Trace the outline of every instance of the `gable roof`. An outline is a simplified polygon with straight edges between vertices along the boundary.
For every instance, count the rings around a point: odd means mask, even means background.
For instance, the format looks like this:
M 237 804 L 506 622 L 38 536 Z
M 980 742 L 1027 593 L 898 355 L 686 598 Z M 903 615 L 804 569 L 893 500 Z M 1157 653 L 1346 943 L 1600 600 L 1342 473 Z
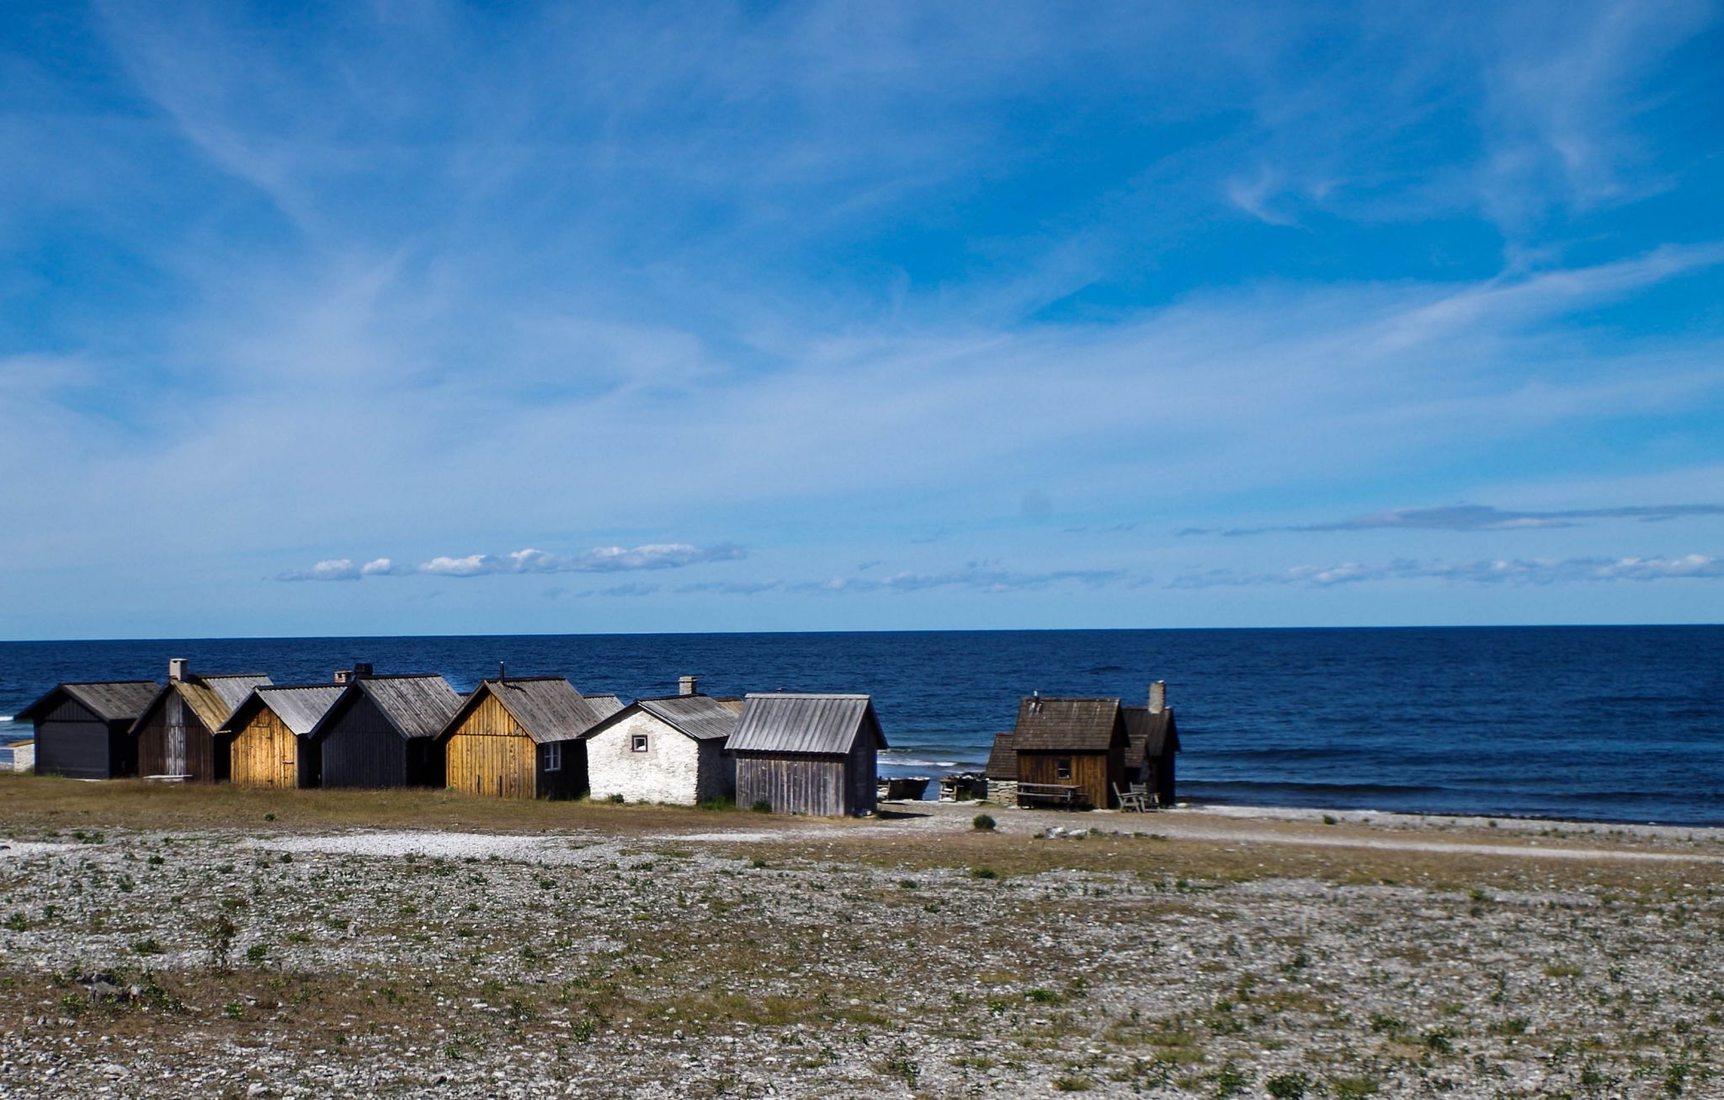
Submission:
M 1122 713 L 1128 737 L 1126 764 L 1128 768 L 1138 768 L 1148 758 L 1156 758 L 1181 751 L 1172 708 L 1166 708 L 1154 713 L 1144 706 L 1123 706 Z
M 768 752 L 819 755 L 847 755 L 862 734 L 870 735 L 876 750 L 888 747 L 868 694 L 828 694 L 751 693 L 746 696 L 743 711 L 727 746 L 733 752 Z
M 68 682 L 57 685 L 14 716 L 16 722 L 36 721 L 58 706 L 62 699 L 69 698 L 94 713 L 103 721 L 134 721 L 147 707 L 159 689 L 156 681 L 125 681 Z
M 435 737 L 441 732 L 464 701 L 440 674 L 405 674 L 399 675 L 367 676 L 351 680 L 310 732 L 310 737 L 322 739 L 360 698 L 369 699 L 399 735 L 406 739 Z
M 589 736 L 613 725 L 636 713 L 647 713 L 679 732 L 697 741 L 726 741 L 735 731 L 739 718 L 738 710 L 712 697 L 696 694 L 639 700 L 609 716 L 589 732 Z
M 343 685 L 325 683 L 310 685 L 265 685 L 257 687 L 233 711 L 217 733 L 232 733 L 263 709 L 271 710 L 293 734 L 306 736 L 346 689 Z
M 1118 698 L 1071 698 L 1032 696 L 1021 698 L 1013 740 L 1016 752 L 1035 751 L 1104 752 L 1112 746 L 1116 738 L 1124 745 L 1125 735 Z
M 441 732 L 445 736 L 451 735 L 486 697 L 495 698 L 522 728 L 535 744 L 568 740 L 580 737 L 605 718 L 621 709 L 621 701 L 614 695 L 584 696 L 564 677 L 530 677 L 482 681 L 453 714 Z
M 983 775 L 990 779 L 1014 780 L 1018 778 L 1016 747 L 1011 732 L 1003 732 L 995 734 Z
M 440 674 L 416 675 L 365 677 L 352 681 L 348 687 L 354 694 L 368 697 L 405 738 L 435 737 L 461 705 L 462 699 Z
M 227 722 L 235 708 L 256 688 L 270 683 L 269 675 L 262 673 L 231 674 L 190 676 L 182 680 L 172 681 L 161 687 L 133 723 L 130 731 L 135 736 L 170 696 L 177 694 L 202 725 L 211 732 L 218 730 Z

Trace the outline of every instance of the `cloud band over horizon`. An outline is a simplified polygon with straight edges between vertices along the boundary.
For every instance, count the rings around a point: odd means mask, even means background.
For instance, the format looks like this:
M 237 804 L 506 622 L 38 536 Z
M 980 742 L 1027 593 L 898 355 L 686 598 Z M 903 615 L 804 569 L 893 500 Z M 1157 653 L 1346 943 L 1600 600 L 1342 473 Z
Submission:
M 501 555 L 477 554 L 458 557 L 438 556 L 415 565 L 396 564 L 391 558 L 379 558 L 359 564 L 348 558 L 321 560 L 309 568 L 278 573 L 274 579 L 285 581 L 351 581 L 373 576 L 400 576 L 423 575 L 446 577 L 574 573 L 600 573 L 681 568 L 702 563 L 740 560 L 748 557 L 745 549 L 729 542 L 706 547 L 680 543 L 643 545 L 629 548 L 619 546 L 597 547 L 580 554 L 564 555 L 528 548 Z

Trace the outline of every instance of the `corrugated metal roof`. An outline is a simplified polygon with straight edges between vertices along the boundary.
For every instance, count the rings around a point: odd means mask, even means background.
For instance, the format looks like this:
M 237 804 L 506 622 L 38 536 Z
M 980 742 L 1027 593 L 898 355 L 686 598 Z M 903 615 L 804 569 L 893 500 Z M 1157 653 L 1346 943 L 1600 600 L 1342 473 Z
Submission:
M 577 739 L 622 705 L 615 695 L 584 696 L 564 677 L 533 677 L 481 682 L 446 725 L 445 731 L 452 731 L 486 696 L 495 697 L 516 720 L 535 744 Z
M 1141 766 L 1146 758 L 1160 757 L 1170 752 L 1180 752 L 1177 732 L 1172 709 L 1168 708 L 1153 713 L 1143 706 L 1122 706 L 1122 714 L 1128 737 L 1126 764 L 1129 769 Z
M 230 714 L 255 688 L 272 684 L 270 677 L 263 673 L 246 673 L 195 677 L 216 693 Z
M 850 751 L 858 736 L 871 735 L 877 748 L 888 747 L 868 695 L 839 695 L 750 693 L 746 698 L 743 712 L 727 746 L 733 752 L 768 752 L 819 755 L 842 755 Z
M 1046 751 L 1102 752 L 1108 749 L 1117 733 L 1123 737 L 1119 699 L 1071 698 L 1034 696 L 1021 699 L 1013 741 L 1017 752 Z
M 696 740 L 723 740 L 735 733 L 740 715 L 720 701 L 707 696 L 697 694 L 638 700 L 636 706 L 652 714 L 679 731 Z
M 262 686 L 236 708 L 224 728 L 235 727 L 261 708 L 267 707 L 297 736 L 306 736 L 347 689 L 342 685 L 326 684 Z
M 1014 780 L 1018 778 L 1016 750 L 1012 732 L 1002 732 L 995 735 L 984 772 L 985 776 L 990 779 Z
M 462 698 L 439 674 L 366 677 L 352 681 L 348 689 L 362 693 L 371 699 L 403 736 L 410 738 L 433 737 L 440 733 L 462 704 Z
M 57 706 L 62 698 L 70 697 L 106 721 L 135 720 L 149 705 L 161 686 L 156 681 L 99 681 L 95 682 L 68 682 L 59 684 L 17 714 L 14 719 L 20 722 L 33 721 Z

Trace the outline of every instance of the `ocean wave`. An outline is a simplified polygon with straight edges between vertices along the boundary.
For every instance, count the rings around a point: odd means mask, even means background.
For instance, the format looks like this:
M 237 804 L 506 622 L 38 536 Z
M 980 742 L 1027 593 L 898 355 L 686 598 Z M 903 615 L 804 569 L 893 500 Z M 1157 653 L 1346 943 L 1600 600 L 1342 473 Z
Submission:
M 959 762 L 950 760 L 930 760 L 915 758 L 896 758 L 886 759 L 885 754 L 881 754 L 882 758 L 880 762 L 883 766 L 888 766 L 896 768 L 934 768 L 949 769 L 959 767 Z
M 1433 786 L 1365 783 L 1303 783 L 1295 781 L 1269 781 L 1235 780 L 1208 781 L 1192 777 L 1181 780 L 1181 785 L 1192 788 L 1215 789 L 1244 792 L 1276 791 L 1309 795 L 1328 794 L 1354 797 L 1378 795 L 1390 796 L 1441 794 L 1448 788 Z

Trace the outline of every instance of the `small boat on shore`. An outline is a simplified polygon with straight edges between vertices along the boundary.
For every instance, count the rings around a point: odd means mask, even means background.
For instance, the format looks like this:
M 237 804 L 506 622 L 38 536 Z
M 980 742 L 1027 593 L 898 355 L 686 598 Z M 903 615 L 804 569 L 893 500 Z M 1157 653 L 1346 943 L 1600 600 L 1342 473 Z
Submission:
M 921 800 L 931 780 L 929 776 L 901 776 L 899 777 L 882 777 L 877 780 L 877 798 L 881 800 Z

